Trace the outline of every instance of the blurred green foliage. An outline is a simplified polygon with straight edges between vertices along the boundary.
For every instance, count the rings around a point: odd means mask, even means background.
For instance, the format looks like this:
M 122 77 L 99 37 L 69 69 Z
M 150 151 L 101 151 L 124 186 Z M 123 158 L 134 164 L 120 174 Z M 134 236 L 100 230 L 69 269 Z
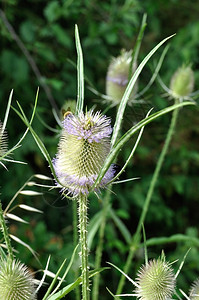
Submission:
M 13 107 L 19 101 L 29 117 L 31 113 L 37 88 L 40 85 L 38 112 L 39 117 L 33 123 L 33 127 L 45 144 L 52 157 L 55 155 L 59 135 L 52 132 L 41 123 L 40 119 L 53 128 L 59 129 L 52 111 L 52 107 L 60 113 L 67 99 L 76 99 L 76 52 L 74 40 L 74 25 L 78 24 L 82 44 L 84 59 L 85 75 L 98 91 L 104 93 L 107 67 L 112 56 L 117 56 L 122 48 L 129 50 L 133 48 L 142 18 L 143 13 L 148 13 L 147 26 L 142 44 L 138 62 L 162 39 L 169 35 L 176 33 L 170 42 L 170 47 L 159 74 L 168 87 L 172 75 L 182 63 L 191 63 L 195 77 L 195 90 L 199 89 L 199 40 L 198 1 L 190 2 L 183 0 L 156 1 L 120 0 L 104 1 L 86 0 L 34 1 L 4 0 L 0 6 L 13 28 L 9 32 L 1 14 L 0 23 L 1 40 L 0 51 L 0 101 L 1 105 L 0 118 L 3 119 L 10 90 L 14 88 Z M 169 236 L 175 233 L 181 233 L 198 238 L 199 179 L 198 175 L 199 163 L 199 130 L 198 107 L 181 109 L 176 130 L 154 194 L 145 225 L 147 238 Z M 39 258 L 44 268 L 48 254 L 52 254 L 50 269 L 55 272 L 65 257 L 69 258 L 73 250 L 72 203 L 62 198 L 58 191 L 48 191 L 38 188 L 44 195 L 29 199 L 22 195 L 16 200 L 20 203 L 26 203 L 44 211 L 44 215 L 27 215 L 31 225 L 17 224 L 12 225 L 10 230 L 31 246 L 39 253 Z M 140 144 L 122 179 L 140 176 L 139 180 L 115 186 L 112 203 L 116 215 L 120 217 L 130 232 L 134 233 L 156 163 L 162 148 L 170 119 L 170 114 L 147 126 Z M 29 163 L 25 165 L 8 165 L 9 171 L 1 170 L 1 196 L 4 206 L 21 186 L 32 174 L 39 173 L 50 176 L 49 168 L 30 135 L 24 141 L 22 147 L 15 152 L 14 158 Z M 148 248 L 150 257 L 158 257 L 163 247 L 169 260 L 182 259 L 188 248 L 192 248 L 179 278 L 181 287 L 187 292 L 189 285 L 199 273 L 198 265 L 199 253 L 197 246 L 182 242 Z M 111 218 L 106 226 L 105 247 L 103 258 L 103 266 L 109 261 L 122 268 L 128 251 L 128 245 Z M 172 102 L 163 96 L 164 92 L 157 81 L 144 96 L 147 106 L 128 107 L 124 127 L 124 131 L 146 114 L 148 108 L 160 109 Z M 25 130 L 25 127 L 12 110 L 9 118 L 7 129 L 10 146 L 14 145 Z M 107 285 L 112 291 L 116 290 L 119 277 L 118 271 L 104 272 L 102 278 L 101 299 L 110 299 L 106 289 Z M 164 49 L 160 49 L 141 74 L 139 81 L 139 90 L 143 89 L 151 77 L 155 63 Z M 23 247 L 15 244 L 21 259 L 28 265 L 35 269 L 40 267 L 30 252 Z M 106 106 L 86 87 L 86 105 L 90 107 L 95 105 L 97 109 L 105 110 Z M 93 195 L 90 200 L 90 219 L 101 209 L 101 202 Z M 139 250 L 136 256 L 130 276 L 134 276 L 136 269 L 144 260 L 143 251 Z M 15 33 L 24 45 L 34 62 L 31 66 L 26 57 L 14 38 Z M 127 158 L 134 141 L 132 141 L 118 159 L 121 166 Z M 91 266 L 94 262 L 95 247 L 98 242 L 96 237 L 92 245 L 90 256 Z M 42 87 L 42 83 L 50 89 L 50 97 Z M 107 111 L 114 119 L 116 110 Z M 133 288 L 127 284 L 125 292 L 130 292 Z M 33 70 L 35 64 L 38 68 L 36 76 Z M 49 98 L 55 99 L 50 104 Z

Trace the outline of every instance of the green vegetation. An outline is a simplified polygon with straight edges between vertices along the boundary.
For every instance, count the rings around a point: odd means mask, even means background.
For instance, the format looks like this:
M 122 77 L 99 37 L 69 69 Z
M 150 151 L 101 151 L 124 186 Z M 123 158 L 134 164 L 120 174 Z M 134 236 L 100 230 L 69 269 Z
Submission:
M 144 1 L 133 0 L 91 1 L 72 0 L 35 1 L 3 0 L 0 12 L 0 30 L 1 34 L 0 55 L 0 102 L 1 106 L 0 119 L 3 121 L 11 89 L 13 89 L 12 106 L 17 108 L 17 100 L 30 120 L 38 87 L 39 91 L 37 108 L 32 126 L 46 147 L 51 157 L 55 156 L 60 134 L 60 126 L 59 119 L 63 119 L 63 110 L 75 112 L 75 101 L 77 97 L 77 54 L 75 42 L 75 24 L 78 25 L 84 61 L 85 89 L 85 107 L 100 110 L 112 118 L 112 127 L 115 121 L 118 107 L 114 106 L 110 108 L 111 102 L 105 100 L 106 73 L 111 59 L 120 55 L 122 49 L 129 51 L 135 47 L 144 13 L 148 14 L 146 24 L 138 53 L 137 66 L 146 56 L 162 39 L 177 33 L 167 42 L 170 46 L 167 50 L 156 79 L 147 91 L 139 97 L 139 93 L 146 87 L 156 69 L 166 45 L 161 46 L 141 72 L 137 84 L 137 101 L 126 107 L 125 116 L 122 124 L 121 135 L 146 116 L 149 110 L 153 108 L 152 114 L 171 105 L 175 102 L 163 89 L 163 82 L 169 89 L 172 76 L 182 65 L 190 66 L 194 73 L 195 82 L 194 91 L 199 90 L 199 58 L 198 54 L 199 39 L 198 3 L 183 0 L 155 1 L 150 0 Z M 186 252 L 191 248 L 178 279 L 178 286 L 188 294 L 189 286 L 199 275 L 199 228 L 198 224 L 199 198 L 199 178 L 198 174 L 199 162 L 199 126 L 198 109 L 197 105 L 178 109 L 177 123 L 155 187 L 144 223 L 149 258 L 158 258 L 163 248 L 168 261 L 180 260 L 172 266 L 177 271 Z M 104 205 L 107 214 L 101 267 L 107 267 L 107 261 L 123 269 L 129 252 L 129 245 L 138 223 L 156 165 L 164 144 L 170 124 L 172 115 L 169 113 L 159 118 L 145 127 L 141 140 L 124 173 L 120 176 L 120 180 L 139 177 L 139 179 L 112 186 L 113 194 L 103 190 L 98 199 L 93 192 L 89 198 L 89 241 L 90 250 L 89 259 L 90 269 L 94 270 L 96 249 L 99 242 L 99 228 L 104 216 Z M 49 255 L 51 255 L 49 270 L 56 273 L 65 259 L 69 262 L 77 242 L 77 232 L 73 231 L 75 219 L 73 214 L 75 203 L 63 197 L 58 189 L 50 189 L 40 186 L 35 186 L 30 188 L 39 193 L 32 196 L 20 193 L 15 204 L 25 204 L 42 211 L 44 214 L 36 214 L 17 208 L 15 214 L 31 224 L 19 223 L 13 220 L 9 221 L 9 232 L 30 246 L 38 254 L 38 259 L 23 245 L 13 241 L 13 246 L 17 251 L 16 256 L 25 264 L 35 271 L 45 267 Z M 41 174 L 52 178 L 52 180 L 44 180 L 38 177 L 29 180 L 41 184 L 54 185 L 54 180 L 49 166 L 29 131 L 22 142 L 22 146 L 10 157 L 28 164 L 6 164 L 8 171 L 1 167 L 0 191 L 3 211 L 17 191 L 35 174 Z M 100 273 L 100 300 L 112 299 L 106 287 L 115 294 L 117 289 L 121 274 L 112 267 Z M 27 128 L 13 109 L 11 108 L 6 128 L 9 149 L 15 145 Z M 128 274 L 132 279 L 144 261 L 143 238 L 137 248 Z M 119 169 L 124 165 L 130 154 L 138 136 L 134 136 L 118 155 L 117 164 Z M 77 279 L 79 260 L 77 254 L 72 268 L 67 275 L 67 282 L 63 287 Z M 131 283 L 127 281 L 122 292 L 132 293 L 133 288 Z M 63 299 L 78 299 L 78 293 L 72 292 Z M 40 290 L 39 300 L 46 290 L 45 286 Z M 188 97 L 198 102 L 196 93 Z M 27 185 L 25 190 L 29 190 L 31 185 Z M 38 279 L 43 276 L 39 272 Z

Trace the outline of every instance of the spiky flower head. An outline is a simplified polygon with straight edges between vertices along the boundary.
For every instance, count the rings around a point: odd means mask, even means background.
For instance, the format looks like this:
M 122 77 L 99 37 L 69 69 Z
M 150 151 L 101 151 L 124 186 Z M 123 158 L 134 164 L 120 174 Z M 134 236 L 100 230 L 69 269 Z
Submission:
M 10 259 L 6 260 L 1 259 L 0 264 L 0 299 L 5 300 L 34 300 L 36 299 L 34 283 L 34 280 L 32 275 L 26 266 L 20 262 L 16 260 L 11 261 Z
M 184 65 L 178 69 L 174 74 L 171 79 L 170 87 L 171 93 L 174 98 L 185 98 L 189 96 L 193 91 L 194 87 L 194 74 L 190 66 L 184 66 Z
M 138 286 L 135 291 L 137 297 L 142 300 L 166 300 L 171 299 L 173 293 L 175 288 L 175 276 L 170 264 L 164 260 L 166 259 L 162 257 L 156 260 L 150 260 L 147 264 L 142 266 L 138 272 L 138 276 L 136 282 Z
M 194 281 L 191 287 L 189 296 L 190 300 L 199 300 L 199 277 L 198 279 Z
M 122 50 L 121 55 L 115 58 L 112 58 L 112 60 L 108 68 L 108 70 L 106 78 L 106 95 L 110 97 L 110 99 L 111 99 L 117 103 L 121 101 L 129 80 L 129 75 L 133 73 L 135 68 L 136 67 L 132 65 L 132 51 L 126 52 L 128 51 Z M 136 87 L 134 87 L 130 97 L 131 99 L 136 92 Z
M 97 178 L 100 170 L 104 162 L 110 151 L 110 136 L 112 131 L 111 124 L 111 120 L 99 112 L 94 113 L 92 110 L 85 113 L 82 112 L 77 115 L 73 115 L 72 113 L 68 113 L 63 122 L 63 127 L 56 157 L 53 161 L 54 168 L 57 176 L 65 191 L 75 196 L 79 195 L 80 193 L 84 194 L 88 194 L 91 187 Z M 103 187 L 111 180 L 114 175 L 114 166 L 111 166 L 108 171 L 107 171 L 98 188 Z
M 3 130 L 3 125 L 1 121 L 0 122 L 0 157 L 2 157 L 7 151 L 7 136 L 5 132 L 5 130 Z

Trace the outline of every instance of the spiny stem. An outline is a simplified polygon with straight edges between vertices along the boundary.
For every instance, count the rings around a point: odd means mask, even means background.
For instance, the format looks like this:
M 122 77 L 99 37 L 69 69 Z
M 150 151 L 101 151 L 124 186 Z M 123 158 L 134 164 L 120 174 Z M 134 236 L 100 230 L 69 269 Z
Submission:
M 77 222 L 78 222 L 77 217 L 77 202 L 75 201 L 73 201 L 73 243 L 75 248 L 78 242 L 78 233 L 77 229 L 78 231 Z M 80 288 L 78 285 L 75 289 L 76 300 L 80 300 Z M 79 276 L 79 270 L 77 267 L 74 272 L 75 277 L 75 281 Z
M 101 261 L 103 249 L 104 241 L 104 235 L 106 223 L 107 216 L 110 199 L 111 189 L 111 187 L 109 187 L 109 188 L 106 192 L 106 194 L 104 200 L 103 212 L 102 219 L 100 226 L 99 233 L 99 241 L 96 249 L 95 262 L 95 269 L 97 269 L 101 267 Z M 98 300 L 99 294 L 100 275 L 101 274 L 98 274 L 94 276 L 93 283 L 93 288 L 92 299 L 94 300 Z
M 12 260 L 14 259 L 14 257 L 11 244 L 10 241 L 9 235 L 5 220 L 3 213 L 1 201 L 0 202 L 0 223 L 2 231 L 4 238 L 7 248 L 9 258 Z
M 88 300 L 90 299 L 89 290 L 89 275 L 88 256 L 87 233 L 87 196 L 80 194 L 79 199 L 78 197 L 79 207 L 79 230 L 80 248 L 81 250 L 80 255 L 81 259 L 82 285 L 82 300 Z
M 160 155 L 151 181 L 142 211 L 136 231 L 134 235 L 133 234 L 132 242 L 130 246 L 129 252 L 124 269 L 124 273 L 128 274 L 134 255 L 139 245 L 141 239 L 141 235 L 140 235 L 142 227 L 143 222 L 144 223 L 146 215 L 147 214 L 150 203 L 158 178 L 160 171 L 162 166 L 169 147 L 170 142 L 173 135 L 179 111 L 179 109 L 175 109 L 172 114 L 172 117 L 170 125 L 162 151 Z M 125 276 L 121 276 L 118 287 L 116 294 L 121 294 L 125 281 Z M 178 99 L 177 101 L 176 99 L 176 105 L 177 103 Z

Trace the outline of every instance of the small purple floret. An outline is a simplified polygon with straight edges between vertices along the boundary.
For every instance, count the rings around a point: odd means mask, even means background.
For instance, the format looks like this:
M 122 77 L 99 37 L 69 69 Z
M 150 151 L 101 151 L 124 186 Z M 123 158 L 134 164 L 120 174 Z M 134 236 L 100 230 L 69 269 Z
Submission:
M 105 138 L 109 138 L 112 132 L 111 124 L 111 120 L 105 116 L 98 113 L 97 112 L 94 116 L 92 112 L 92 111 L 88 114 L 90 115 L 81 113 L 78 118 L 70 113 L 63 121 L 63 126 L 68 133 L 74 135 L 78 137 L 78 139 L 83 139 L 88 140 L 89 143 L 95 142 L 99 143 L 100 141 L 101 140 Z

